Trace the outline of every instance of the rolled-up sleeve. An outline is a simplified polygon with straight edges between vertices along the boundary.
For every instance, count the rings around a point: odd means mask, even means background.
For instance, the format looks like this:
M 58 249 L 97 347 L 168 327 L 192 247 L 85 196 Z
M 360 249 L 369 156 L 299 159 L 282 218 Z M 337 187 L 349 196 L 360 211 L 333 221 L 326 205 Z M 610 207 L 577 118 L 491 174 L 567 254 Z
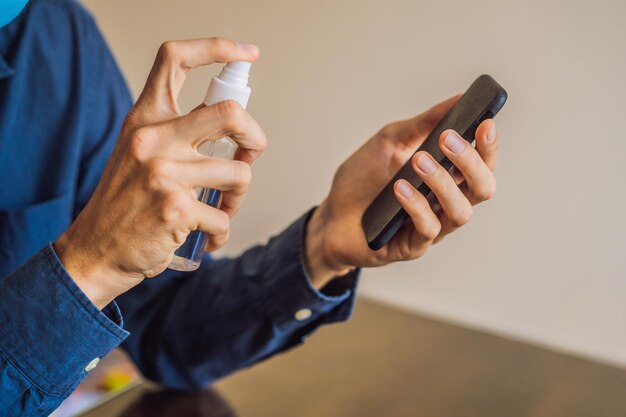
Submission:
M 42 415 L 53 411 L 74 389 L 99 360 L 122 342 L 129 335 L 122 327 L 122 317 L 116 304 L 112 303 L 101 311 L 96 308 L 79 288 L 65 270 L 55 253 L 52 245 L 48 245 L 0 282 L 0 295 L 2 299 L 0 306 L 0 379 L 2 383 L 2 395 L 0 399 L 0 415 L 19 415 L 26 410 L 38 410 Z

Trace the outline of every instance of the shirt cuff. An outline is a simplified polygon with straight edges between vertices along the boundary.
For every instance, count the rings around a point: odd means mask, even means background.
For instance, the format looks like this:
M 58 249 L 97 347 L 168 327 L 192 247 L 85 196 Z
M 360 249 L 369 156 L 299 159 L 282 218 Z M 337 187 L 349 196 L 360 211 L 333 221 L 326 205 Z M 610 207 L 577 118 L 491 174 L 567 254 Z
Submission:
M 6 278 L 0 282 L 0 348 L 30 381 L 38 388 L 52 395 L 68 396 L 96 363 L 104 356 L 120 344 L 130 334 L 122 328 L 122 317 L 116 302 L 111 303 L 101 311 L 86 297 L 63 267 L 50 243 Z
M 291 328 L 298 327 L 315 322 L 318 324 L 344 321 L 349 318 L 353 310 L 355 293 L 360 274 L 359 268 L 342 277 L 335 278 L 320 290 L 314 288 L 306 272 L 304 258 L 304 239 L 308 222 L 312 215 L 314 208 L 292 224 L 282 233 L 275 237 L 268 243 L 267 272 L 270 282 L 267 283 L 267 289 L 273 293 L 263 299 L 268 301 L 265 309 L 272 317 L 275 324 L 279 329 L 287 331 Z

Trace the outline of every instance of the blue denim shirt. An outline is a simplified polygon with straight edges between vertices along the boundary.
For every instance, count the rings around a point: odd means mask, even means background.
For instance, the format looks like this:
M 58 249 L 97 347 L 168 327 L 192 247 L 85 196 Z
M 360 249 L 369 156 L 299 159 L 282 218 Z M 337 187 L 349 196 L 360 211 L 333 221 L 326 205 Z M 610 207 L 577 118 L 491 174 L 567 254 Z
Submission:
M 192 273 L 168 271 L 141 284 L 100 311 L 85 296 L 65 270 L 50 244 L 69 226 L 91 196 L 115 142 L 119 128 L 132 103 L 127 86 L 91 16 L 73 0 L 32 0 L 22 14 L 0 30 L 0 416 L 49 415 L 89 372 L 89 364 L 121 344 L 146 377 L 176 388 L 198 387 L 296 345 L 322 324 L 349 318 L 358 272 L 338 279 L 319 291 L 312 287 L 303 267 L 302 243 L 309 212 L 264 245 L 255 246 L 236 258 L 213 261 L 207 255 L 200 269 Z M 311 316 L 296 315 L 300 309 L 312 310 Z

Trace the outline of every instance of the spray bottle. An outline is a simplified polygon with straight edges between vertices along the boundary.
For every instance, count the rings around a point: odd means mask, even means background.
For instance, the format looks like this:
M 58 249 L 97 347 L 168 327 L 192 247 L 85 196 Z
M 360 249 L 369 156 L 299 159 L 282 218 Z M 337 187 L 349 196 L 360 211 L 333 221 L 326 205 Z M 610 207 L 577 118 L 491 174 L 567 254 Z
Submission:
M 245 109 L 252 90 L 247 86 L 251 63 L 241 61 L 226 64 L 219 75 L 211 79 L 203 104 L 209 106 L 227 100 L 235 100 Z M 197 230 L 190 233 L 181 247 L 177 249 L 168 269 L 182 271 L 195 271 L 200 265 L 208 238 L 202 231 Z M 233 159 L 237 145 L 232 139 L 225 137 L 218 140 L 206 142 L 198 148 L 199 153 L 209 156 L 227 159 Z M 203 188 L 196 190 L 199 200 L 217 209 L 221 199 L 221 191 Z

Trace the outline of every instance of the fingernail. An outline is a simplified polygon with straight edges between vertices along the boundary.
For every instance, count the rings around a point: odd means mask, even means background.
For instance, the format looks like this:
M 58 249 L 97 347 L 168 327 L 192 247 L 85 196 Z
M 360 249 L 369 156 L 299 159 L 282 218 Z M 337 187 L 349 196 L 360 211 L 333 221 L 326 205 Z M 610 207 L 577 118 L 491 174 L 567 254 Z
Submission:
M 400 180 L 397 187 L 400 194 L 406 199 L 411 199 L 413 195 L 414 194 L 413 189 L 405 180 Z
M 258 47 L 252 44 L 244 43 L 239 43 L 239 48 L 247 52 L 254 53 L 258 52 Z
M 453 131 L 449 131 L 444 141 L 444 145 L 452 152 L 456 154 L 460 154 L 464 152 L 465 148 L 465 144 L 463 139 L 457 134 Z
M 495 123 L 492 123 L 491 126 L 488 131 L 486 136 L 487 142 L 492 142 L 495 138 L 496 134 L 496 130 Z
M 432 173 L 436 171 L 436 166 L 432 160 L 428 156 L 424 155 L 420 155 L 417 160 L 417 165 L 420 170 L 427 174 L 428 174 Z

